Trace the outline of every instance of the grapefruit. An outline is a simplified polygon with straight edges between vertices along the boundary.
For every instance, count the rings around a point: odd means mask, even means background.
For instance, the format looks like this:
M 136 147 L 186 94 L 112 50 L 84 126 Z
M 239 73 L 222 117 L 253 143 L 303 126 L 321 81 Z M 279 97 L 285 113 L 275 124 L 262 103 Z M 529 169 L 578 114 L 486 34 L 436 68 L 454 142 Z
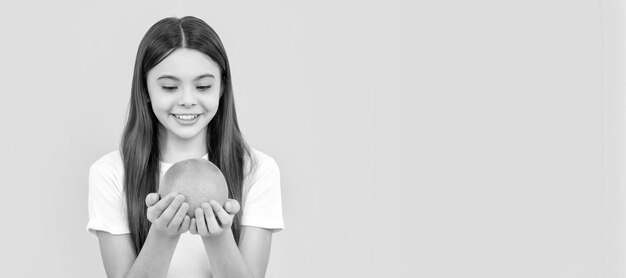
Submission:
M 195 218 L 195 210 L 199 207 L 201 203 L 214 200 L 223 206 L 228 197 L 228 187 L 224 176 L 218 167 L 206 159 L 200 158 L 196 159 L 188 159 L 173 164 L 166 172 L 160 182 L 158 192 L 161 198 L 172 192 L 176 192 L 185 196 L 185 201 L 190 205 L 187 214 L 190 218 Z

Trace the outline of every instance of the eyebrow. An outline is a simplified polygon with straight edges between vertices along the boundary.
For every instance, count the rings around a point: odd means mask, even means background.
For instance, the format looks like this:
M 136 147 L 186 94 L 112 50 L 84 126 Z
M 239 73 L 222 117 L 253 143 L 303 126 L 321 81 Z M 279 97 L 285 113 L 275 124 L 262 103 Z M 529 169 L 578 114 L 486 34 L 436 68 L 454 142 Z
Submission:
M 157 80 L 158 80 L 167 78 L 179 81 L 181 80 L 175 76 L 169 75 L 163 75 L 157 78 Z M 201 79 L 205 77 L 208 77 L 215 78 L 214 75 L 206 73 L 207 74 L 203 74 L 193 79 L 195 80 L 193 81 Z

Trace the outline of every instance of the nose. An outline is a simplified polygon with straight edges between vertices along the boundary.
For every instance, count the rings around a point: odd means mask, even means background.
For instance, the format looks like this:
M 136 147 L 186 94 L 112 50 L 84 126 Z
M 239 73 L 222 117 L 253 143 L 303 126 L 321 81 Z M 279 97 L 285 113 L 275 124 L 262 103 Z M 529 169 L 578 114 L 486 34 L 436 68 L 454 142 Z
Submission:
M 188 88 L 184 88 L 181 96 L 179 100 L 179 105 L 184 106 L 192 106 L 197 104 L 197 101 L 194 95 L 193 94 L 193 90 L 187 87 Z

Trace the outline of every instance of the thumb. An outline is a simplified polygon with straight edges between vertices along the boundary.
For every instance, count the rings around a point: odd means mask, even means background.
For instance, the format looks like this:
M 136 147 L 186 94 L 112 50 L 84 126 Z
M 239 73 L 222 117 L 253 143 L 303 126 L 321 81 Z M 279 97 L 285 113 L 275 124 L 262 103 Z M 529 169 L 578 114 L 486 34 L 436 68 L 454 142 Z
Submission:
M 158 193 L 149 193 L 146 197 L 146 205 L 148 206 L 152 206 L 156 203 L 157 203 L 160 198 L 159 197 Z
M 225 209 L 230 213 L 232 214 L 237 213 L 240 209 L 240 207 L 237 201 L 233 199 L 228 199 L 225 205 Z

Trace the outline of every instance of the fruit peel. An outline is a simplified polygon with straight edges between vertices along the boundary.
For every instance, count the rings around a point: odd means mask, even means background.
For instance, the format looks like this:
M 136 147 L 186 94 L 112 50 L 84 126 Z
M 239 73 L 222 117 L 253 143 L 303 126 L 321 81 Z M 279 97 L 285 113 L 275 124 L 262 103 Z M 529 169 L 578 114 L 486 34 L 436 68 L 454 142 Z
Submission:
M 213 200 L 217 201 L 223 207 L 228 197 L 228 189 L 225 177 L 217 166 L 206 159 L 199 158 L 197 159 L 188 159 L 173 164 L 166 172 L 160 180 L 158 194 L 163 197 L 172 192 L 176 192 L 185 196 L 185 202 L 189 204 L 189 208 L 186 214 L 191 218 L 195 218 L 195 210 L 200 207 L 201 203 Z

